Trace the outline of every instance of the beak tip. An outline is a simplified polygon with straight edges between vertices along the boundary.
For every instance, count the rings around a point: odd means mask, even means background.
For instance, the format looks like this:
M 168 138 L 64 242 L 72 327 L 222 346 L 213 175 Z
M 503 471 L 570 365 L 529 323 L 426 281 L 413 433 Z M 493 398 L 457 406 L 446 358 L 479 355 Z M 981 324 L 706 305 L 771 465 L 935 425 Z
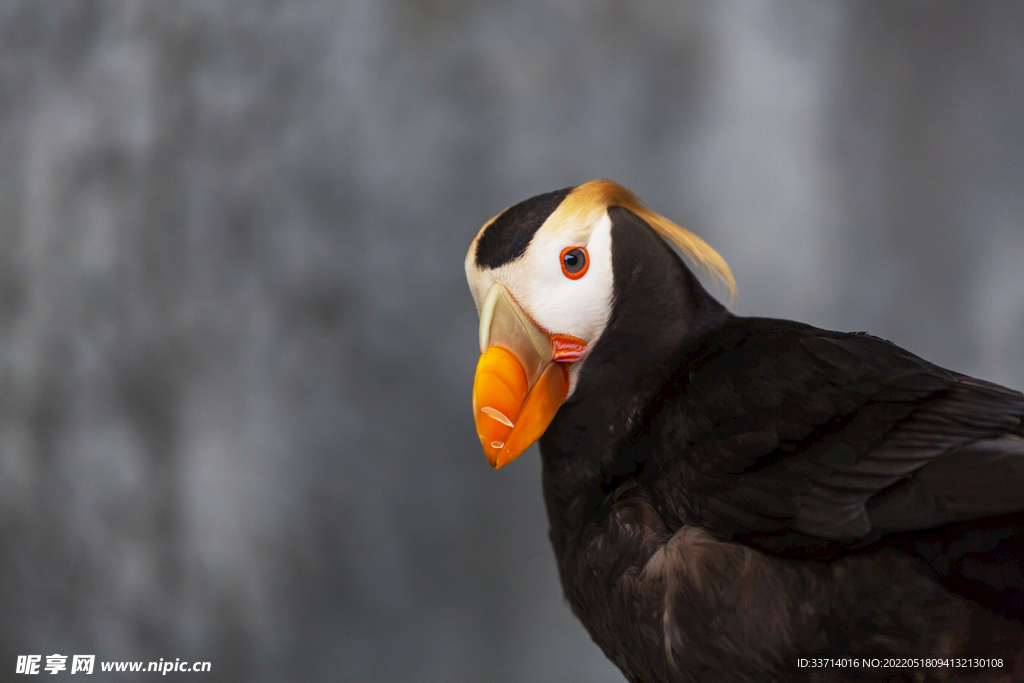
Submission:
M 490 443 L 485 436 L 478 433 L 479 438 L 486 458 L 488 462 L 494 469 L 498 469 L 503 465 L 507 463 L 507 459 L 503 460 L 501 456 L 503 448 L 496 447 L 495 443 Z
M 496 454 L 495 462 L 493 466 L 495 470 L 499 469 L 511 462 L 514 458 L 509 456 L 510 454 L 507 448 L 502 448 L 500 452 Z

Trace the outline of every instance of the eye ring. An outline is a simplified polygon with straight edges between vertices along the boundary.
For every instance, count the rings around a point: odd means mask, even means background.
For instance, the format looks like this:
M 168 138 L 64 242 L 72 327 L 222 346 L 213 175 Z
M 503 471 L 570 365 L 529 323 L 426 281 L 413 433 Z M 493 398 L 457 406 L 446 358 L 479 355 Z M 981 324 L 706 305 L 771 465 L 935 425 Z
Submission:
M 560 261 L 563 274 L 568 278 L 574 280 L 582 278 L 589 269 L 590 261 L 586 247 L 576 246 L 571 246 L 562 250 L 560 256 Z

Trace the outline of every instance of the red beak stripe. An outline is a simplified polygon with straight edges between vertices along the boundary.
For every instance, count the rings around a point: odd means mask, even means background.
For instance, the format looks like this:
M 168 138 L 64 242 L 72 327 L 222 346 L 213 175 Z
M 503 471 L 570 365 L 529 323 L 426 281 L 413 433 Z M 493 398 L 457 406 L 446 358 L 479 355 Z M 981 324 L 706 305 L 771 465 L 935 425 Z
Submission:
M 568 363 L 572 363 L 578 361 L 585 353 L 587 346 L 586 342 L 578 338 L 569 335 L 561 334 L 553 334 L 550 336 L 552 344 L 552 360 L 557 362 Z

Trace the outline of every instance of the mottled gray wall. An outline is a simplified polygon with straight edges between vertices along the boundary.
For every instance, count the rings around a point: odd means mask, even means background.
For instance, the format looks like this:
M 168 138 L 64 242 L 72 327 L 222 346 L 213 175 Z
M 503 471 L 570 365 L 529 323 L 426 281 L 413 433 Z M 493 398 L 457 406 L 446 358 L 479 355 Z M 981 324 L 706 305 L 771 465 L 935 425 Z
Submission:
M 902 2 L 471 2 L 467 0 L 311 0 L 303 2 L 11 2 L 0 4 L 0 680 L 12 679 L 16 654 L 93 653 L 101 659 L 209 659 L 219 681 L 621 681 L 563 604 L 548 545 L 535 451 L 496 474 L 485 462 L 474 433 L 469 398 L 476 353 L 476 316 L 461 267 L 467 245 L 483 221 L 520 198 L 597 177 L 611 177 L 721 249 L 741 285 L 737 312 L 790 317 L 841 330 L 873 330 L 940 364 L 1024 388 L 1024 9 L 1020 3 Z

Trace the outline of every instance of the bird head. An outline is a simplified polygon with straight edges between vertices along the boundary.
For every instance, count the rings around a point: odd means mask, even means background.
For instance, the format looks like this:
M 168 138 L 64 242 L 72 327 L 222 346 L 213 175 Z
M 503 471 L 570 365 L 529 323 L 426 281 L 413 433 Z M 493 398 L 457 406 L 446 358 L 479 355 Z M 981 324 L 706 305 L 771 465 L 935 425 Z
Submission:
M 585 184 L 539 195 L 509 207 L 485 224 L 470 246 L 465 263 L 468 282 L 480 315 L 479 339 L 481 353 L 474 382 L 473 407 L 476 428 L 488 461 L 497 469 L 516 458 L 544 433 L 562 404 L 576 391 L 581 373 L 598 340 L 609 326 L 617 293 L 613 265 L 613 221 L 609 209 L 617 206 L 632 213 L 662 238 L 677 247 L 735 291 L 733 278 L 722 258 L 700 238 L 644 207 L 630 191 L 608 180 L 596 180 Z

